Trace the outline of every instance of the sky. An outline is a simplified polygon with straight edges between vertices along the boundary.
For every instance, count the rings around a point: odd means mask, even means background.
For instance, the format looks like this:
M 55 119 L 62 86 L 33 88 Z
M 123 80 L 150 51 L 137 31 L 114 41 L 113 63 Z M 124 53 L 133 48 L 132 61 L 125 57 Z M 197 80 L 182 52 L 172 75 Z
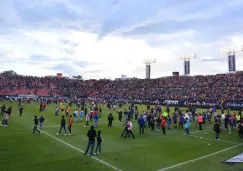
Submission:
M 65 0 L 0 0 L 0 72 L 7 70 L 13 70 L 22 75 L 44 76 L 62 73 L 66 76 L 82 75 L 84 79 L 120 78 L 122 74 L 130 77 L 145 78 L 145 66 L 144 61 L 156 59 L 156 63 L 151 64 L 151 79 L 165 76 L 171 76 L 174 70 L 184 74 L 183 61 L 178 60 L 180 55 L 196 53 L 198 58 L 191 60 L 191 75 L 204 75 L 228 72 L 227 55 L 220 53 L 220 48 L 227 47 L 238 47 L 243 45 L 243 0 L 206 0 L 200 1 L 188 0 Z M 243 52 L 238 52 L 236 56 L 236 70 L 243 70 Z

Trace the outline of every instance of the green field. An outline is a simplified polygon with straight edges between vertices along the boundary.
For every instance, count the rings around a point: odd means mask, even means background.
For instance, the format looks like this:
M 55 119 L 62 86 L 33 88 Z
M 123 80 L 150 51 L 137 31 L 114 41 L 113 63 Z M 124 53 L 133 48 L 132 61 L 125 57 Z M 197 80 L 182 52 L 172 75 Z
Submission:
M 72 136 L 64 136 L 62 132 L 58 137 L 56 134 L 59 130 L 60 118 L 54 118 L 55 104 L 48 105 L 45 112 L 39 112 L 39 104 L 33 104 L 25 105 L 22 118 L 18 116 L 17 103 L 12 103 L 13 110 L 8 127 L 0 127 L 0 171 L 7 171 L 86 171 L 110 171 L 114 170 L 133 171 L 179 170 L 180 171 L 210 171 L 214 170 L 229 171 L 243 170 L 243 164 L 241 163 L 232 166 L 221 163 L 223 161 L 238 154 L 243 152 L 243 139 L 239 139 L 238 134 L 235 130 L 230 134 L 226 131 L 221 133 L 220 137 L 220 141 L 215 141 L 215 134 L 212 130 L 213 125 L 208 124 L 203 127 L 204 131 L 198 131 L 193 122 L 190 132 L 192 136 L 186 137 L 183 130 L 167 130 L 167 136 L 163 136 L 161 132 L 153 132 L 146 127 L 144 135 L 138 134 L 138 127 L 136 121 L 132 121 L 134 126 L 133 131 L 136 137 L 135 139 L 129 138 L 121 138 L 120 135 L 123 130 L 122 124 L 117 121 L 117 115 L 114 111 L 115 121 L 111 129 L 107 127 L 107 116 L 109 112 L 107 108 L 103 106 L 103 117 L 99 121 L 99 126 L 98 130 L 102 131 L 103 142 L 101 155 L 92 157 L 83 155 L 88 139 L 86 135 L 89 128 L 84 128 L 84 120 L 78 123 L 74 123 Z M 33 122 L 33 115 L 39 116 L 44 115 L 47 119 L 44 124 L 44 131 L 40 136 L 38 133 L 32 136 Z M 138 106 L 139 111 L 142 111 L 146 106 Z M 9 102 L 0 102 L 0 106 L 4 103 L 9 107 Z M 74 111 L 75 107 L 73 107 L 70 112 Z

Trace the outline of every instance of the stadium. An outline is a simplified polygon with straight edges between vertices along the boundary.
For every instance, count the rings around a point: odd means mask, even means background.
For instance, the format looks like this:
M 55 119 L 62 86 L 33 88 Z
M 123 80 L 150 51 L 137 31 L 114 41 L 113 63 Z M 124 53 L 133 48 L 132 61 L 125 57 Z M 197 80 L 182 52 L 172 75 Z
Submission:
M 230 4 L 224 0 L 220 3 L 210 2 L 216 6 L 213 10 L 205 4 L 187 2 L 191 8 L 177 2 L 155 1 L 124 1 L 84 2 L 72 0 L 24 1 L 13 0 L 8 2 L 0 2 L 1 13 L 0 22 L 4 26 L 0 30 L 0 140 L 0 171 L 104 171 L 211 171 L 215 170 L 230 171 L 241 171 L 243 166 L 243 72 L 241 55 L 243 51 L 242 32 L 238 30 L 237 19 L 231 21 L 234 15 L 242 13 L 242 1 L 236 1 Z M 196 31 L 187 30 L 184 34 L 174 29 L 178 27 L 191 28 Z M 227 16 L 231 25 L 227 26 L 221 22 Z M 232 12 L 232 17 L 222 11 L 226 10 Z M 229 27 L 231 34 L 220 26 Z M 221 39 L 220 31 L 226 35 Z M 211 31 L 210 37 L 204 36 Z M 202 52 L 202 46 L 208 53 Z M 197 9 L 196 13 L 190 10 Z M 183 53 L 187 51 L 194 53 Z

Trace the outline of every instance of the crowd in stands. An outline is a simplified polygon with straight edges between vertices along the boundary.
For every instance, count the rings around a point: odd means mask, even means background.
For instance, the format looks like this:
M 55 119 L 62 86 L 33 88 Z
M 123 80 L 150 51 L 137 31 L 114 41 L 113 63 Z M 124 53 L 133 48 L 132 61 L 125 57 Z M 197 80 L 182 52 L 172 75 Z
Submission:
M 159 99 L 164 100 L 168 99 L 173 100 L 202 101 L 217 101 L 220 99 L 224 99 L 228 101 L 240 102 L 243 101 L 243 72 L 239 72 L 241 73 L 211 75 L 207 76 L 167 77 L 155 79 L 141 79 L 119 80 L 111 81 L 113 80 L 75 80 L 66 78 L 48 77 L 42 77 L 20 76 L 19 75 L 13 76 L 0 75 L 0 95 L 9 95 L 28 94 L 40 96 L 56 96 L 79 97 L 91 97 L 110 98 L 114 97 L 123 98 L 142 99 L 155 100 Z

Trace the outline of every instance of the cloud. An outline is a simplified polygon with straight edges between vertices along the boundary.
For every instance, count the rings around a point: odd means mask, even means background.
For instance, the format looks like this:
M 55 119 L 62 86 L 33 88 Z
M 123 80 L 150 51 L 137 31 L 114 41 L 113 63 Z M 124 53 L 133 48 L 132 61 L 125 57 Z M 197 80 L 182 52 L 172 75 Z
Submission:
M 172 71 L 183 71 L 183 61 L 179 61 L 179 55 L 187 53 L 197 53 L 198 58 L 191 60 L 191 74 L 215 74 L 220 72 L 225 73 L 228 69 L 227 55 L 220 54 L 220 48 L 228 46 L 239 46 L 243 44 L 243 32 L 241 28 L 241 17 L 243 13 L 243 1 L 239 0 L 230 1 L 226 0 L 207 1 L 177 0 L 172 1 L 166 0 L 142 0 L 138 1 L 124 0 L 85 1 L 75 0 L 28 0 L 24 1 L 18 0 L 0 1 L 0 70 L 14 69 L 20 74 L 41 76 L 48 75 L 56 75 L 57 72 L 61 72 L 65 75 L 82 75 L 84 79 L 95 78 L 117 78 L 124 74 L 130 77 L 145 78 L 145 70 L 144 59 L 156 59 L 156 63 L 151 65 L 151 78 L 171 75 Z M 239 57 L 242 53 L 236 53 L 237 70 L 243 70 L 243 59 Z
M 205 58 L 200 60 L 203 62 L 225 62 L 225 59 L 227 58 Z

